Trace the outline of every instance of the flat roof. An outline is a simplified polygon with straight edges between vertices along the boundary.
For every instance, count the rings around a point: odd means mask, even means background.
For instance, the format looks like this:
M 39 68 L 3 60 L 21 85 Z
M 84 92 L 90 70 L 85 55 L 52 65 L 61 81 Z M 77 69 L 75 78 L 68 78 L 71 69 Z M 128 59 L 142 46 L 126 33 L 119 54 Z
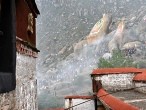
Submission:
M 127 91 L 123 91 L 117 92 L 113 94 L 112 95 L 122 100 L 126 103 L 130 104 L 139 108 L 143 110 L 146 108 L 146 94 L 138 92 L 134 90 L 131 90 Z
M 92 73 L 90 74 L 93 75 L 99 75 L 112 74 L 120 74 L 133 73 L 142 73 L 143 70 L 141 69 L 130 67 L 127 67 L 123 68 L 102 68 L 94 69 Z

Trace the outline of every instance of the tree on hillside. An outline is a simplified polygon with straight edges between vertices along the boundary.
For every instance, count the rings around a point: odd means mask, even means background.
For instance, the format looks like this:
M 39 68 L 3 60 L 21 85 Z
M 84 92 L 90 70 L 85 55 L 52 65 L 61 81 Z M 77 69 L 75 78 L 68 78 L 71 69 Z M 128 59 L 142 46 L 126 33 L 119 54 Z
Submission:
M 98 68 L 108 68 L 123 67 L 136 67 L 135 63 L 134 65 L 133 62 L 133 61 L 132 57 L 127 57 L 123 54 L 125 53 L 121 53 L 123 52 L 119 50 L 115 50 L 114 49 L 113 54 L 111 58 L 107 60 L 103 58 L 100 58 L 98 64 Z

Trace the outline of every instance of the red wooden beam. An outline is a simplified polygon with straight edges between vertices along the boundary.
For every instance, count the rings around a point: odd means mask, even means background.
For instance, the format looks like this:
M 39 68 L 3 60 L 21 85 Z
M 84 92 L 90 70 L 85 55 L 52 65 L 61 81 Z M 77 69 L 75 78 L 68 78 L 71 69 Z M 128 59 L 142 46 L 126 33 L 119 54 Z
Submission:
M 97 98 L 98 96 L 100 100 L 104 103 L 110 107 L 110 109 L 115 110 L 140 110 L 136 107 L 131 105 L 124 102 L 119 99 L 118 99 L 115 97 L 107 93 L 104 89 L 100 89 L 97 93 Z

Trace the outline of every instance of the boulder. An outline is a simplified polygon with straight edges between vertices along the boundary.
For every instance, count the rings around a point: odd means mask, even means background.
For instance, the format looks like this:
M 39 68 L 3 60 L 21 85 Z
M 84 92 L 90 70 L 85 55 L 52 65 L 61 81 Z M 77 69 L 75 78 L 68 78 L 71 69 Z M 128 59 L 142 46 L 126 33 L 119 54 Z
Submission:
M 112 56 L 112 54 L 110 53 L 106 53 L 101 57 L 105 59 L 105 60 L 109 60 Z
M 124 51 L 126 56 L 129 56 L 137 57 L 141 58 L 139 57 L 144 56 L 145 50 L 145 46 L 142 42 L 138 41 L 133 41 L 135 42 L 129 42 L 124 44 L 122 48 L 122 51 Z
M 122 50 L 126 49 L 135 48 L 139 48 L 143 45 L 142 44 L 140 41 L 135 41 L 133 42 L 129 42 L 124 44 L 122 48 Z

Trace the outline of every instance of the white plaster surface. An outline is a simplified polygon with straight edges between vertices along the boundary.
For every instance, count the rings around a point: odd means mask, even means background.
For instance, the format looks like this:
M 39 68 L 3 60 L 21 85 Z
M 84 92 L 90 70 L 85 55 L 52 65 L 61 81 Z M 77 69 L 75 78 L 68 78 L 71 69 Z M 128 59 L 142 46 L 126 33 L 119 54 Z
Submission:
M 8 93 L 2 94 L 0 94 L 0 110 L 35 110 L 39 109 L 37 107 L 37 88 L 36 71 L 35 67 L 36 63 L 36 59 L 32 57 L 27 56 L 17 53 L 16 71 L 16 90 L 13 91 Z

